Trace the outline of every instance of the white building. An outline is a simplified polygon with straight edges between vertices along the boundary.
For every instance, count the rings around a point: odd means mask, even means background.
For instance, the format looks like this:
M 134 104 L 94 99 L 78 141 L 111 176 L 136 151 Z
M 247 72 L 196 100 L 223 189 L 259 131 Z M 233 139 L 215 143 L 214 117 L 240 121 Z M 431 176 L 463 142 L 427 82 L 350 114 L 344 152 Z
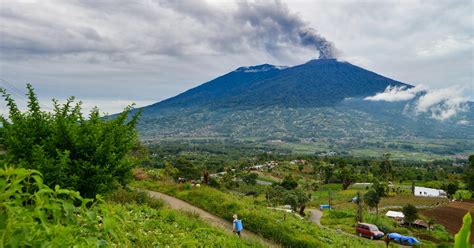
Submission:
M 445 191 L 440 189 L 429 188 L 425 187 L 421 187 L 415 186 L 414 189 L 414 194 L 415 196 L 434 197 L 446 197 L 447 195 Z
M 403 219 L 405 217 L 403 213 L 404 212 L 392 211 L 388 211 L 386 214 L 386 216 L 391 218 L 398 219 Z

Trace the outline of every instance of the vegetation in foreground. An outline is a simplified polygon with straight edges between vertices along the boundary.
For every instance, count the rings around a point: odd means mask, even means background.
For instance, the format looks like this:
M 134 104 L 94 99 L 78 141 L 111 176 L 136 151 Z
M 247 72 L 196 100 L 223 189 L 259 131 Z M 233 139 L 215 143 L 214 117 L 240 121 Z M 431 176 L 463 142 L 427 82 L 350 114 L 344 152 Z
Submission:
M 260 247 L 259 244 L 240 239 L 209 226 L 202 221 L 198 217 L 164 208 L 162 203 L 148 198 L 144 193 L 128 192 L 122 189 L 118 191 L 107 200 L 99 196 L 94 200 L 80 197 L 79 192 L 60 188 L 58 185 L 53 189 L 44 184 L 42 176 L 38 171 L 6 167 L 0 170 L 0 233 L 2 247 L 43 247 L 47 246 L 56 247 L 78 246 L 97 247 L 117 246 L 122 247 L 161 247 L 165 246 L 176 247 Z
M 137 134 L 134 127 L 137 116 L 127 119 L 130 108 L 113 120 L 107 120 L 100 117 L 96 108 L 86 120 L 81 113 L 80 103 L 73 106 L 72 98 L 62 106 L 56 103 L 53 113 L 41 111 L 32 87 L 28 85 L 29 109 L 22 113 L 7 93 L 1 90 L 10 110 L 9 118 L 1 118 L 0 133 L 0 247 L 107 247 L 112 246 L 129 247 L 261 247 L 260 244 L 241 239 L 210 226 L 196 216 L 168 209 L 159 201 L 151 199 L 144 193 L 138 193 L 119 188 L 120 184 L 124 185 L 130 177 L 132 166 L 140 160 L 142 155 L 136 141 Z M 105 193 L 104 197 L 97 193 Z

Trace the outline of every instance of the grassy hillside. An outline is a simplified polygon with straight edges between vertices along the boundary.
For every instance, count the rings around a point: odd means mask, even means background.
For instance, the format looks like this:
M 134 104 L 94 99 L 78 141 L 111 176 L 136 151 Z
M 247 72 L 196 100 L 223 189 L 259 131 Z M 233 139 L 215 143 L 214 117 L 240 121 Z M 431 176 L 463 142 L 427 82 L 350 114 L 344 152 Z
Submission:
M 107 201 L 99 197 L 94 201 L 80 197 L 79 192 L 58 188 L 51 189 L 43 184 L 41 175 L 34 171 L 22 169 L 5 168 L 0 170 L 0 234 L 2 247 L 66 247 L 70 246 L 83 247 L 199 247 L 260 247 L 260 245 L 241 239 L 210 226 L 197 217 L 165 208 L 162 203 L 147 199 L 146 195 L 123 191 L 119 191 Z
M 352 238 L 336 232 L 320 228 L 306 220 L 302 220 L 291 214 L 287 214 L 283 212 L 270 210 L 265 207 L 264 203 L 256 201 L 254 198 L 227 194 L 215 189 L 206 186 L 199 188 L 187 188 L 183 185 L 157 183 L 149 181 L 134 182 L 135 186 L 163 192 L 177 197 L 191 203 L 230 221 L 233 214 L 238 214 L 243 221 L 245 228 L 256 233 L 260 234 L 264 237 L 279 243 L 287 247 L 377 247 L 381 245 L 362 239 L 356 237 Z

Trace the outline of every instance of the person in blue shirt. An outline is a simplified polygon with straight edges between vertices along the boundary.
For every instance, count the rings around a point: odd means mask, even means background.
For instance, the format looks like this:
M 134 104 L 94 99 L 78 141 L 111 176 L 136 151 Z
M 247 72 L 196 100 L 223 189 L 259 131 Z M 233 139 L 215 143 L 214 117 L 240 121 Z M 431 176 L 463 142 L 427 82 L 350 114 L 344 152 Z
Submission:
M 233 216 L 234 221 L 233 219 L 233 231 L 237 233 L 240 239 L 241 235 L 241 231 L 243 230 L 243 225 L 241 220 L 239 220 L 237 215 L 235 213 Z

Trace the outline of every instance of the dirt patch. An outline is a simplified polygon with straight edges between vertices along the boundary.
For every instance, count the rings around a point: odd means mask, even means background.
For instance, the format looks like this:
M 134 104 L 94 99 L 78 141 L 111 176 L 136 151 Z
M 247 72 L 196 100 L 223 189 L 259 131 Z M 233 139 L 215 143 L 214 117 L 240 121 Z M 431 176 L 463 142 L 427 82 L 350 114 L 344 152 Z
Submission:
M 433 209 L 427 210 L 422 211 L 421 213 L 426 216 L 431 217 L 438 223 L 446 227 L 446 228 L 452 235 L 456 234 L 462 225 L 462 220 L 467 211 L 471 211 L 471 216 L 474 216 L 474 202 L 450 202 L 448 205 L 439 207 Z M 474 235 L 471 235 L 470 239 L 471 243 L 474 243 Z M 472 230 L 474 230 L 474 221 L 471 226 L 471 233 L 473 233 Z

